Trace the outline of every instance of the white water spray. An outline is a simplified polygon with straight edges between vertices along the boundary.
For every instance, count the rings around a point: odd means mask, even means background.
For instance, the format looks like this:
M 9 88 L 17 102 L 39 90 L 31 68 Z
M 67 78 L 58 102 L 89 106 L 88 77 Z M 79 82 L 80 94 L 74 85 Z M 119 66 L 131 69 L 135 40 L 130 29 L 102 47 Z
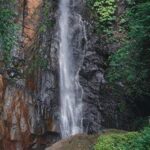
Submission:
M 59 54 L 59 59 L 60 79 L 60 106 L 61 120 L 61 124 L 60 128 L 61 130 L 62 138 L 65 138 L 71 135 L 74 135 L 78 133 L 82 133 L 82 89 L 80 85 L 79 86 L 78 76 L 79 68 L 77 71 L 75 68 L 75 61 L 73 53 L 74 53 L 74 49 L 81 47 L 81 39 L 77 38 L 76 43 L 74 39 L 74 45 L 78 46 L 74 47 L 72 42 L 74 30 L 79 27 L 83 33 L 84 32 L 82 28 L 81 22 L 81 18 L 77 16 L 80 16 L 78 15 L 74 16 L 70 10 L 71 2 L 71 0 L 60 0 L 60 4 L 59 8 L 60 12 L 59 25 L 60 29 L 60 33 Z M 78 21 L 71 24 L 70 25 L 70 21 L 73 17 L 73 20 L 77 20 Z M 77 36 L 82 37 L 80 34 Z

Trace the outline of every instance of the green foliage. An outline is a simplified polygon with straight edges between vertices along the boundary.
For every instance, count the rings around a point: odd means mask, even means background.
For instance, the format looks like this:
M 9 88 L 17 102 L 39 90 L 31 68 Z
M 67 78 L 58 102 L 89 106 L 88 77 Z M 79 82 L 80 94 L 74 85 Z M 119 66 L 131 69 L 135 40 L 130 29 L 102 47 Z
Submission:
M 3 62 L 8 63 L 10 60 L 10 52 L 12 49 L 15 43 L 16 38 L 15 34 L 17 29 L 16 23 L 15 25 L 14 20 L 15 14 L 13 9 L 13 5 L 15 1 L 13 0 L 0 0 L 0 48 L 2 51 L 4 58 Z
M 96 150 L 149 150 L 150 148 L 150 127 L 148 127 L 146 128 L 140 132 L 136 132 L 120 133 L 113 133 L 105 135 L 100 136 L 97 143 L 94 148 Z
M 150 2 L 145 2 L 147 3 L 141 3 L 132 7 L 132 8 L 128 13 L 128 18 L 127 18 L 129 23 L 128 25 L 129 27 L 128 38 L 127 40 L 121 48 L 109 58 L 110 64 L 110 69 L 108 70 L 108 74 L 107 76 L 110 82 L 123 82 L 129 94 L 144 95 L 150 95 L 150 77 L 149 79 L 150 73 L 150 25 L 149 27 L 150 21 Z
M 127 146 L 126 150 L 128 149 L 129 150 L 129 149 L 136 150 L 150 150 L 150 127 L 145 128 L 142 132 L 141 131 L 137 137 L 132 139 L 130 143 L 127 143 L 126 148 Z
M 96 10 L 99 16 L 99 21 L 102 23 L 106 22 L 105 23 L 113 20 L 114 18 L 112 16 L 115 12 L 116 5 L 115 4 L 115 0 L 98 0 L 100 1 L 96 1 L 94 4 L 93 9 L 97 9 Z
M 115 19 L 116 3 L 116 1 L 114 0 L 89 0 L 87 1 L 88 7 L 89 5 L 96 14 L 97 18 L 97 31 L 100 32 L 106 31 L 107 33 L 106 29 L 107 31 L 109 27 L 111 27 L 112 24 Z
M 98 142 L 95 147 L 95 150 L 125 150 L 125 145 L 128 143 L 130 143 L 131 139 L 135 138 L 137 135 L 137 133 L 135 132 L 131 133 L 115 133 L 107 135 L 105 135 L 101 136 L 98 140 Z

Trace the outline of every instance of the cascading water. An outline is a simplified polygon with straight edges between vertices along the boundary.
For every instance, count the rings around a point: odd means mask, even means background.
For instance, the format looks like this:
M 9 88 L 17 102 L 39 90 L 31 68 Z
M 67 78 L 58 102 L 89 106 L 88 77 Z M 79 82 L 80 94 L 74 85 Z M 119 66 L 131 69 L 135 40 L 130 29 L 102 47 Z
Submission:
M 73 11 L 73 8 L 70 12 L 70 7 L 73 7 L 73 2 L 70 0 L 60 0 L 59 9 L 60 12 L 59 23 L 60 32 L 59 37 L 60 40 L 59 45 L 59 58 L 60 80 L 60 103 L 61 123 L 60 128 L 61 130 L 62 138 L 65 138 L 71 135 L 77 134 L 78 133 L 82 133 L 82 89 L 79 83 L 78 74 L 80 67 L 82 59 L 83 60 L 79 55 L 83 53 L 83 42 L 86 38 L 85 34 L 85 30 L 81 16 Z M 79 58 L 75 58 L 75 55 L 78 55 L 78 57 Z M 76 54 L 76 53 L 80 53 L 80 54 Z

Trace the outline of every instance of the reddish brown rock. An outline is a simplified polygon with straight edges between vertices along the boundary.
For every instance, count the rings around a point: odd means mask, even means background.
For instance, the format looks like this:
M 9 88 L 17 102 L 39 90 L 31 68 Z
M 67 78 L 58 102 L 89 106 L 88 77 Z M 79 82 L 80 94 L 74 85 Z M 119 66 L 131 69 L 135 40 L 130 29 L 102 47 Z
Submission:
M 19 148 L 19 150 L 20 150 L 27 147 L 32 141 L 30 141 L 31 131 L 30 133 L 31 128 L 29 112 L 30 107 L 29 107 L 27 102 L 30 100 L 31 102 L 32 100 L 32 98 L 27 95 L 27 93 L 22 90 L 9 86 L 6 89 L 4 100 L 4 108 L 3 117 L 5 124 L 5 136 L 3 142 L 4 149 L 10 149 L 14 150 Z M 12 148 L 10 148 L 10 144 L 11 145 Z M 9 144 L 7 144 L 8 142 Z
M 31 94 L 37 91 L 37 79 L 33 79 L 33 75 L 24 79 L 26 83 L 25 87 L 21 88 L 14 84 L 6 83 L 3 76 L 0 74 L 0 150 L 25 150 L 29 149 L 33 143 L 39 143 L 44 140 L 39 135 L 40 135 L 48 131 L 55 131 L 55 125 L 52 118 L 46 111 L 44 107 L 37 101 L 35 100 Z M 21 26 L 20 30 L 18 33 L 18 46 L 16 50 L 17 52 L 27 56 L 29 52 L 28 51 L 32 45 L 34 48 L 35 41 L 39 39 L 37 39 L 37 34 L 40 16 L 40 13 L 42 4 L 42 0 L 17 0 L 15 9 L 17 16 L 14 20 L 17 24 Z M 43 115 L 44 120 L 42 126 L 40 123 L 38 116 Z M 45 114 L 39 114 L 42 110 Z M 38 122 L 41 126 L 38 127 Z M 32 57 L 32 55 L 29 56 Z
M 3 99 L 5 86 L 4 83 L 4 79 L 2 75 L 0 75 L 0 105 L 2 103 Z
M 40 10 L 42 9 L 40 9 L 42 5 L 42 0 L 27 0 L 26 3 L 25 10 L 24 10 L 25 12 L 23 26 L 23 34 L 24 40 L 23 42 L 24 50 L 28 48 L 36 41 L 37 37 L 37 30 L 38 24 L 40 17 Z

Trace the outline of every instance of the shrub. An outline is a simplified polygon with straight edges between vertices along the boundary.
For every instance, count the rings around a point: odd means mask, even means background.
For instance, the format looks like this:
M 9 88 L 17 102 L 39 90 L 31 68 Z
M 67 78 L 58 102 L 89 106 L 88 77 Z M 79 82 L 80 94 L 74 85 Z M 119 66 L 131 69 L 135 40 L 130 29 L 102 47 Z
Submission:
M 96 15 L 96 26 L 97 32 L 111 32 L 109 31 L 110 29 L 112 24 L 115 20 L 115 12 L 117 7 L 116 5 L 116 1 L 114 0 L 87 0 L 87 3 L 89 7 L 93 10 L 94 14 L 95 17 Z
M 125 150 L 125 146 L 127 142 L 128 144 L 131 140 L 131 139 L 136 137 L 137 135 L 137 133 L 135 132 L 131 133 L 115 133 L 107 135 L 105 135 L 101 136 L 98 140 L 98 142 L 95 147 L 95 150 Z
M 150 127 L 146 127 L 145 129 L 139 132 L 135 132 L 121 133 L 112 133 L 105 135 L 100 136 L 97 143 L 94 148 L 96 150 L 150 150 Z

